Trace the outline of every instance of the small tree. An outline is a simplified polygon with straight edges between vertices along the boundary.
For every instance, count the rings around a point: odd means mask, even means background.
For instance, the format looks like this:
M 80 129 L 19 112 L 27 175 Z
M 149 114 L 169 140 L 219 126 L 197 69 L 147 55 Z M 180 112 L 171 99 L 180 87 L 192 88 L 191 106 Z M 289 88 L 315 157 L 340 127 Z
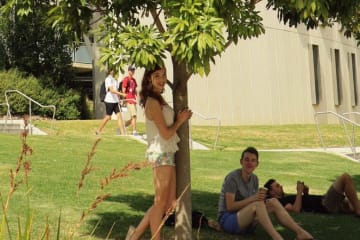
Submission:
M 129 1 L 119 0 L 106 1 L 98 0 L 60 0 L 51 8 L 49 21 L 55 26 L 73 33 L 78 37 L 89 32 L 93 24 L 99 21 L 103 21 L 99 28 L 95 29 L 101 35 L 102 53 L 100 61 L 104 63 L 117 64 L 122 68 L 129 63 L 133 63 L 139 67 L 150 67 L 156 64 L 162 64 L 167 52 L 171 57 L 173 68 L 173 80 L 172 89 L 175 112 L 188 105 L 187 82 L 192 74 L 207 75 L 210 71 L 210 62 L 215 63 L 215 57 L 220 55 L 232 43 L 237 44 L 239 40 L 258 36 L 264 33 L 261 17 L 254 7 L 259 0 L 133 0 Z M 305 24 L 308 28 L 315 28 L 320 25 L 329 26 L 336 22 L 341 25 L 346 36 L 355 35 L 359 41 L 359 19 L 360 5 L 358 0 L 267 0 L 267 8 L 277 11 L 279 19 L 290 26 L 296 26 L 301 23 Z M 178 183 L 178 194 L 190 183 L 189 138 L 189 129 L 187 123 L 178 131 L 181 138 L 180 149 L 176 156 Z M 176 239 L 191 239 L 191 218 L 191 197 L 189 192 L 179 207 L 177 221 L 176 230 Z M 31 1 L 25 0 L 10 0 L 8 6 L 12 6 L 17 2 L 19 8 L 18 15 L 31 11 Z M 148 25 L 143 23 L 145 19 L 152 19 Z M 93 18 L 95 12 L 99 18 Z
M 45 23 L 47 12 L 51 6 L 42 3 L 45 1 L 33 1 L 32 11 L 28 11 L 26 15 L 18 15 L 14 14 L 17 6 L 11 7 L 8 11 L 2 11 L 0 17 L 0 52 L 3 51 L 4 55 L 0 56 L 6 61 L 5 69 L 16 68 L 23 72 L 42 79 L 48 85 L 54 85 L 58 86 L 67 83 L 73 79 L 73 73 L 71 67 L 72 60 L 69 45 L 70 35 L 63 31 L 53 28 Z M 7 4 L 2 9 L 6 10 Z

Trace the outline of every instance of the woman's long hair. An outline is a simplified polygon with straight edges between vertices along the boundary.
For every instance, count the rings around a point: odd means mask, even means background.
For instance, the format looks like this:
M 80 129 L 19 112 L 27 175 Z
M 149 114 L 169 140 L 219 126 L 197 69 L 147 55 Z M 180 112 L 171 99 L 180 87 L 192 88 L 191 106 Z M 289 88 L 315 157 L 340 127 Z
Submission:
M 158 100 L 161 105 L 165 105 L 166 103 L 161 94 L 154 92 L 153 87 L 151 81 L 151 76 L 154 72 L 164 68 L 164 67 L 157 65 L 152 69 L 151 70 L 147 69 L 145 72 L 142 81 L 140 94 L 140 105 L 143 107 L 145 107 L 146 101 L 148 97 L 151 97 L 157 100 Z

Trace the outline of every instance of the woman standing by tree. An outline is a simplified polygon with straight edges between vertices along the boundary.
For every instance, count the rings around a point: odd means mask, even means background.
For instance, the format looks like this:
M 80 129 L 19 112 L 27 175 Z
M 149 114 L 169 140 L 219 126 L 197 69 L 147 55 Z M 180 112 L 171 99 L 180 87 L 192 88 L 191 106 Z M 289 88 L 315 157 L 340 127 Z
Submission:
M 149 225 L 153 239 L 160 240 L 160 231 L 162 219 L 167 210 L 175 204 L 176 196 L 176 182 L 175 159 L 175 153 L 178 149 L 177 144 L 180 140 L 176 132 L 181 125 L 192 116 L 192 111 L 187 109 L 178 112 L 174 122 L 174 110 L 167 104 L 162 96 L 167 79 L 165 67 L 155 66 L 155 68 L 150 70 L 146 70 L 142 82 L 142 88 L 140 94 L 140 104 L 144 107 L 146 120 L 146 130 L 148 145 L 146 152 L 146 157 L 153 167 L 153 180 L 155 192 L 154 203 L 148 210 L 137 228 L 130 227 L 126 239 L 136 240 L 140 238 Z

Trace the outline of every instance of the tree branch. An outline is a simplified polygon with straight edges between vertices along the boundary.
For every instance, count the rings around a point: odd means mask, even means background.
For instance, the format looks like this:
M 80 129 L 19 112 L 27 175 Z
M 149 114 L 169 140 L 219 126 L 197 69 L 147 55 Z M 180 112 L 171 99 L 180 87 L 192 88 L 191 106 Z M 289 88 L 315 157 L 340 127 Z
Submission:
M 173 92 L 174 88 L 173 83 L 171 82 L 167 79 L 167 81 L 166 82 Z
M 164 33 L 165 31 L 165 29 L 159 18 L 160 12 L 161 14 L 161 8 L 158 14 L 156 11 L 156 8 L 152 8 L 151 7 L 150 12 L 154 20 L 154 22 L 156 26 L 161 33 Z
M 229 40 L 229 41 L 225 43 L 224 47 L 224 51 L 234 42 L 231 40 Z
M 103 16 L 102 15 L 100 16 L 96 19 L 89 23 L 91 27 L 94 23 L 95 24 L 99 22 L 103 19 Z

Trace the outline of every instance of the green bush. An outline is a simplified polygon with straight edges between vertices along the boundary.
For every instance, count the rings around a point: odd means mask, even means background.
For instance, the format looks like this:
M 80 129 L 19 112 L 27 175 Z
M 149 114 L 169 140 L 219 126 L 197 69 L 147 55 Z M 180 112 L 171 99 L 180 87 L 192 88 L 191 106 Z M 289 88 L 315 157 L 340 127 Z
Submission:
M 80 94 L 76 91 L 71 89 L 67 89 L 63 87 L 50 87 L 44 88 L 39 80 L 33 77 L 26 77 L 17 70 L 11 70 L 7 71 L 0 71 L 0 103 L 5 103 L 5 90 L 18 90 L 42 105 L 55 105 L 56 109 L 55 119 L 77 119 L 80 117 L 81 101 Z M 10 109 L 12 115 L 20 115 L 29 113 L 29 100 L 19 94 L 13 93 L 9 93 L 8 98 Z M 42 108 L 33 102 L 31 105 L 31 115 L 38 115 L 46 117 L 52 117 L 54 111 L 50 108 Z M 6 114 L 7 108 L 3 106 L 0 110 L 0 114 Z

